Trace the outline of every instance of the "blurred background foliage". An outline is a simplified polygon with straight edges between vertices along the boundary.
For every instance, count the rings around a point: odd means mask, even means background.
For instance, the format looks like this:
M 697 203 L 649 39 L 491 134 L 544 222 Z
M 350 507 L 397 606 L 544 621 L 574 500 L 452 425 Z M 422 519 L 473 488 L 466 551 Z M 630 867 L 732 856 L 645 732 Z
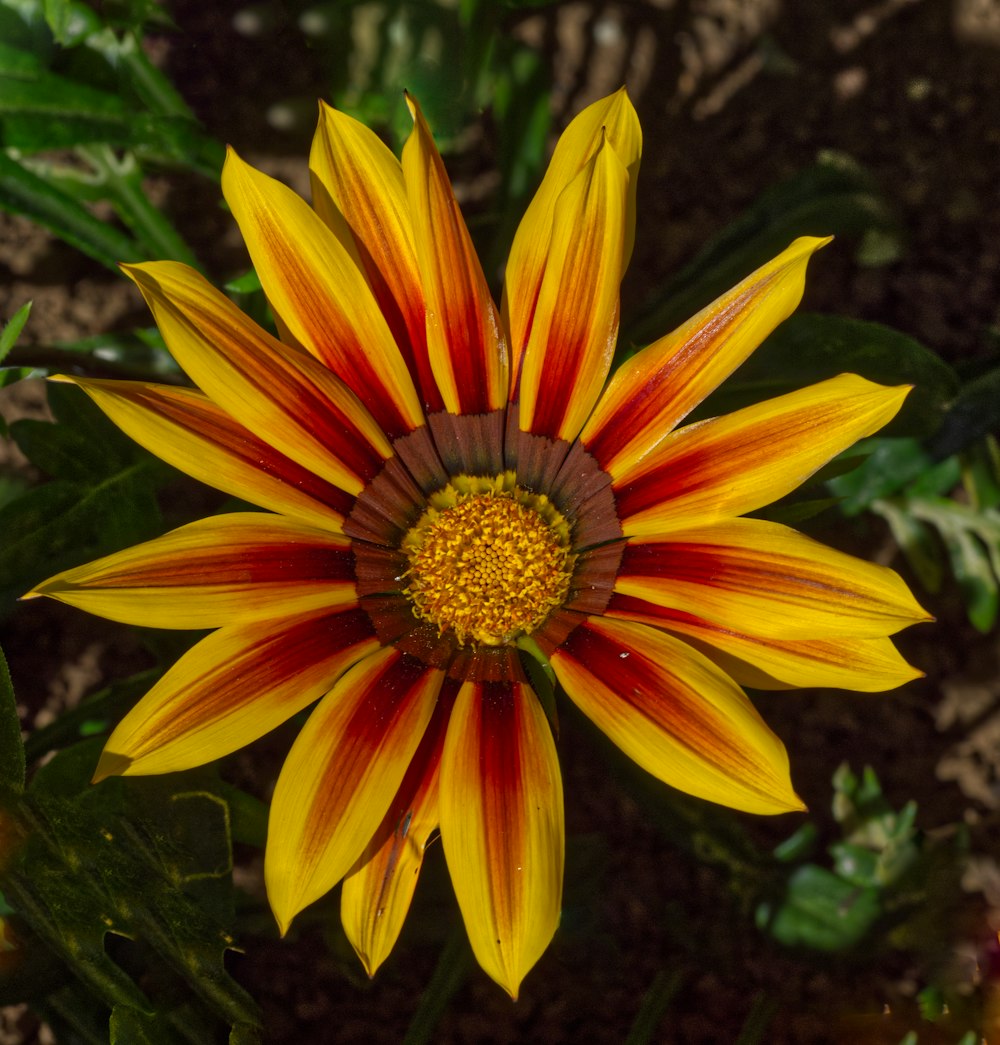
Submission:
M 233 883 L 234 860 L 252 863 L 263 842 L 267 810 L 252 788 L 236 787 L 210 768 L 153 780 L 112 779 L 93 789 L 86 784 L 108 728 L 192 638 L 144 630 L 139 637 L 147 667 L 98 690 L 22 741 L 15 695 L 4 668 L 0 685 L 0 1005 L 29 1004 L 63 1042 L 252 1042 L 261 1032 L 261 1010 L 223 961 L 226 951 L 274 933 L 259 892 Z M 159 38 L 183 47 L 183 31 L 156 0 L 0 0 L 0 209 L 35 223 L 102 266 L 150 258 L 173 258 L 206 270 L 209 258 L 183 236 L 164 202 L 163 178 L 216 184 L 224 147 L 203 127 L 157 59 Z M 850 370 L 881 383 L 915 386 L 902 414 L 885 432 L 855 448 L 767 514 L 798 525 L 865 525 L 891 537 L 930 599 L 940 591 L 958 593 L 973 628 L 990 633 L 1000 611 L 1000 342 L 996 326 L 981 330 L 982 352 L 952 363 L 910 335 L 875 322 L 806 310 L 791 319 L 701 409 L 707 417 Z M 914 801 L 893 809 L 871 768 L 842 766 L 829 784 L 830 813 L 808 820 L 777 846 L 762 844 L 729 815 L 656 786 L 569 713 L 572 726 L 684 859 L 712 867 L 725 885 L 737 933 L 831 969 L 889 952 L 919 963 L 921 1024 L 971 1044 L 984 1020 L 983 996 L 931 953 L 930 941 L 948 939 L 971 842 L 962 820 L 927 834 Z M 418 96 L 462 191 L 468 189 L 472 229 L 489 275 L 497 276 L 523 207 L 541 176 L 554 132 L 552 62 L 524 29 L 546 2 L 294 2 L 241 6 L 233 24 L 247 38 L 281 31 L 326 72 L 326 96 L 400 145 L 409 130 L 401 86 Z M 72 386 L 49 382 L 45 417 L 21 417 L 0 430 L 29 465 L 0 465 L 0 619 L 14 615 L 18 596 L 50 573 L 161 533 L 204 512 L 205 493 L 125 438 Z M 674 327 L 801 234 L 841 236 L 859 269 L 892 266 L 909 248 L 893 194 L 849 155 L 828 149 L 752 201 L 670 278 L 642 288 L 636 308 L 623 320 L 620 359 Z M 184 379 L 149 324 L 52 343 L 33 339 L 30 302 L 2 318 L 0 388 L 58 373 L 178 382 Z M 440 927 L 457 921 L 445 881 L 431 866 L 406 940 L 430 940 L 441 956 L 411 1014 L 407 1042 L 433 1041 L 443 1012 L 474 971 L 463 935 Z M 602 886 L 602 839 L 576 836 L 559 947 L 589 947 L 588 911 Z M 636 992 L 622 1041 L 655 1042 L 687 975 L 689 940 Z M 320 927 L 340 976 L 357 981 L 359 973 L 326 904 L 303 915 L 304 931 Z M 733 1041 L 765 1042 L 781 996 L 753 998 Z M 212 271 L 246 310 L 266 322 L 268 312 L 255 277 Z M 310 125 L 316 100 L 291 94 L 267 113 L 276 130 Z M 757 58 L 786 75 L 787 58 L 764 39 Z M 725 944 L 698 939 L 710 959 Z

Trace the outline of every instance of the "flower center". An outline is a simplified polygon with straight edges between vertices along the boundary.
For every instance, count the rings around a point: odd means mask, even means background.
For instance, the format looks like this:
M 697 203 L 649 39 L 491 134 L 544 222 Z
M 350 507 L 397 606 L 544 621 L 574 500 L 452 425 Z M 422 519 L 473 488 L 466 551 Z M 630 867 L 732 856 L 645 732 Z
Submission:
M 470 639 L 489 645 L 512 643 L 519 635 L 533 632 L 567 597 L 576 557 L 569 551 L 569 525 L 546 497 L 518 488 L 512 472 L 494 478 L 461 476 L 432 496 L 420 520 L 406 533 L 401 546 L 409 561 L 407 594 L 418 617 L 436 624 L 440 632 L 451 629 L 462 646 Z

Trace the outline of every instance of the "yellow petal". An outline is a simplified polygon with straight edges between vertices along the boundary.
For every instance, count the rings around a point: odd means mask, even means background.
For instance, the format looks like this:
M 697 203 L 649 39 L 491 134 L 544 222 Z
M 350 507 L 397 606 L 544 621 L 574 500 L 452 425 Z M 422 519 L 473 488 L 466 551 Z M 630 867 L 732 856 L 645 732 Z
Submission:
M 677 330 L 637 353 L 617 369 L 580 436 L 587 448 L 616 481 L 625 482 L 642 469 L 644 456 L 757 348 L 767 335 L 796 309 L 802 295 L 807 261 L 828 239 L 802 238 Z
M 387 438 L 355 395 L 323 366 L 304 354 L 288 349 L 257 326 L 194 270 L 175 262 L 157 262 L 123 267 L 140 288 L 174 357 L 206 394 L 248 429 L 267 433 L 268 442 L 288 457 L 355 495 L 377 474 L 392 451 Z
M 223 193 L 237 221 L 267 297 L 296 340 L 334 372 L 359 397 L 385 432 L 395 438 L 423 424 L 423 415 L 409 371 L 362 272 L 341 243 L 310 207 L 287 187 L 247 165 L 231 150 L 222 173 Z
M 444 739 L 457 686 L 449 680 L 442 689 L 431 720 L 386 816 L 354 868 L 344 880 L 341 897 L 341 917 L 345 932 L 369 976 L 373 976 L 393 948 L 408 912 L 427 845 L 438 824 L 438 787 L 440 762 Z
M 379 646 L 366 613 L 358 609 L 345 609 L 337 612 L 313 613 L 290 618 L 235 625 L 213 632 L 188 651 L 124 718 L 109 738 L 95 776 L 95 781 L 110 775 L 162 774 L 204 764 L 251 743 L 319 698 L 347 667 Z
M 552 667 L 568 695 L 607 736 L 644 769 L 668 784 L 698 797 L 752 813 L 773 814 L 804 808 L 791 786 L 787 755 L 781 741 L 769 730 L 738 686 L 708 659 L 683 642 L 658 630 L 629 622 L 588 617 L 551 656 Z
M 888 638 L 856 638 L 788 639 L 753 636 L 715 624 L 684 612 L 660 606 L 635 597 L 615 594 L 604 613 L 608 616 L 653 625 L 679 635 L 714 662 L 740 685 L 767 690 L 774 689 L 830 687 L 865 692 L 877 692 L 893 689 L 924 674 L 904 660 Z
M 553 231 L 519 383 L 520 425 L 524 431 L 572 441 L 581 429 L 604 384 L 614 352 L 618 329 L 619 297 L 629 174 L 610 145 L 604 144 L 561 194 L 555 207 Z
M 555 748 L 547 720 L 535 694 L 525 684 L 510 682 L 466 682 L 460 691 L 449 726 L 442 759 L 439 799 L 442 841 L 452 881 L 475 956 L 486 973 L 516 999 L 521 981 L 547 947 L 559 922 L 564 856 L 564 830 L 562 784 Z
M 849 373 L 720 417 L 692 424 L 669 435 L 645 458 L 634 461 L 615 487 L 617 509 L 626 535 L 659 535 L 681 527 L 685 529 L 753 511 L 784 496 L 845 448 L 880 429 L 896 414 L 910 388 L 886 388 Z
M 632 539 L 626 546 L 615 584 L 615 592 L 700 617 L 724 628 L 779 640 L 842 637 L 881 637 L 928 618 L 899 576 L 892 570 L 833 549 L 783 525 L 759 519 L 736 519 L 672 533 L 665 539 Z
M 290 459 L 250 432 L 200 392 L 183 388 L 130 381 L 86 380 L 59 377 L 52 379 L 77 383 L 117 426 L 138 443 L 174 467 L 219 490 L 267 509 L 297 518 L 324 529 L 339 532 L 343 518 L 351 510 L 355 498 Z
M 207 629 L 346 605 L 356 600 L 353 557 L 349 540 L 292 519 L 260 513 L 238 513 L 199 520 L 155 539 L 59 574 L 38 585 L 29 595 L 45 595 L 97 615 L 122 622 L 156 628 Z
M 432 135 L 414 99 L 406 97 L 415 126 L 404 148 L 402 164 L 407 190 L 417 258 L 426 304 L 427 342 L 431 365 L 445 408 L 452 413 L 487 413 L 504 405 L 508 392 L 508 363 L 507 348 L 496 308 Z
M 443 409 L 427 353 L 424 305 L 401 164 L 375 133 L 355 119 L 320 102 L 320 117 L 310 156 L 314 207 L 331 229 L 345 229 L 374 294 L 422 396 L 428 413 Z
M 557 201 L 565 189 L 587 165 L 604 141 L 613 149 L 628 172 L 628 183 L 620 277 L 627 267 L 634 240 L 636 187 L 642 140 L 638 118 L 624 88 L 590 105 L 574 118 L 559 139 L 541 185 L 526 211 L 515 236 L 506 269 L 503 306 L 506 327 L 511 336 L 512 374 L 518 375 L 521 357 L 531 332 L 539 290 L 548 261 Z
M 352 867 L 379 826 L 400 785 L 432 715 L 444 673 L 388 646 L 368 657 L 346 673 L 312 713 L 286 759 L 272 799 L 265 859 L 265 878 L 269 902 L 283 934 L 299 911 L 329 891 Z

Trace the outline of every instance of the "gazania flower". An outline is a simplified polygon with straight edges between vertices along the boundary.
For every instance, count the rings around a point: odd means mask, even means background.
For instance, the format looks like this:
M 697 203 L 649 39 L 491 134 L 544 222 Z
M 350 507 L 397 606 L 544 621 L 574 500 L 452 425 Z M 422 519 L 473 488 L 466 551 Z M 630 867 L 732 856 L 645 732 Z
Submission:
M 280 928 L 342 880 L 343 926 L 370 974 L 387 956 L 402 926 L 428 840 L 437 830 L 477 961 L 511 996 L 547 946 L 559 921 L 564 844 L 563 795 L 552 727 L 524 669 L 528 656 L 546 661 L 569 698 L 637 763 L 674 787 L 733 808 L 768 814 L 803 808 L 790 783 L 787 755 L 740 687 L 831 686 L 878 691 L 916 677 L 886 636 L 926 616 L 895 573 L 834 551 L 774 522 L 740 517 L 784 495 L 842 449 L 888 422 L 907 394 L 848 374 L 714 420 L 677 426 L 800 301 L 807 260 L 824 240 L 802 238 L 688 323 L 638 353 L 608 380 L 618 324 L 619 285 L 631 251 L 641 133 L 624 91 L 588 107 L 566 130 L 513 242 L 500 309 L 492 298 L 429 130 L 417 106 L 401 163 L 360 123 L 323 105 L 311 156 L 313 206 L 230 153 L 221 183 L 275 315 L 280 340 L 259 327 L 194 271 L 172 261 L 126 266 L 196 390 L 98 379 L 77 382 L 123 430 L 175 467 L 265 510 L 214 516 L 46 581 L 33 591 L 107 617 L 148 626 L 215 630 L 179 660 L 113 731 L 95 777 L 177 771 L 224 756 L 316 703 L 287 757 L 273 795 L 265 864 L 267 892 Z

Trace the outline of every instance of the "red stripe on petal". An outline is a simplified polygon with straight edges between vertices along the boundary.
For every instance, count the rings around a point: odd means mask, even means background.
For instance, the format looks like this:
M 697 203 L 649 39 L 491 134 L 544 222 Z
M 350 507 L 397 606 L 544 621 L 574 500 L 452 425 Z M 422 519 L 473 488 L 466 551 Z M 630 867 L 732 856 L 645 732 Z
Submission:
M 354 506 L 354 497 L 292 460 L 244 427 L 201 393 L 187 389 L 125 381 L 83 380 L 76 382 L 118 426 L 141 445 L 180 470 L 209 485 L 260 506 L 331 527 L 337 524 Z
M 448 411 L 457 414 L 485 414 L 503 406 L 508 394 L 508 352 L 499 317 L 442 161 L 426 123 L 414 99 L 406 97 L 415 125 L 403 151 L 403 168 L 409 199 L 416 251 L 426 302 L 428 351 L 441 396 Z
M 788 758 L 780 741 L 769 731 L 740 688 L 711 661 L 686 643 L 652 627 L 594 616 L 575 629 L 549 660 L 567 694 L 601 730 L 640 766 L 667 783 L 689 793 L 739 809 L 770 814 L 802 808 L 788 777 Z
M 561 902 L 564 838 L 561 778 L 550 728 L 535 694 L 525 685 L 506 682 L 468 682 L 461 688 L 449 726 L 441 765 L 440 806 L 442 839 L 452 880 L 472 947 L 482 968 L 515 998 L 523 978 L 545 950 L 558 924 Z
M 98 768 L 97 779 L 115 772 L 140 773 L 172 772 L 208 762 L 255 740 L 318 698 L 348 666 L 379 646 L 367 614 L 356 607 L 343 610 L 232 626 L 213 632 L 184 655 L 113 731 Z
M 298 911 L 330 890 L 358 860 L 391 805 L 432 715 L 443 678 L 440 672 L 389 647 L 365 659 L 344 676 L 311 715 L 288 756 L 277 784 L 270 814 L 265 870 L 269 900 L 283 930 Z

